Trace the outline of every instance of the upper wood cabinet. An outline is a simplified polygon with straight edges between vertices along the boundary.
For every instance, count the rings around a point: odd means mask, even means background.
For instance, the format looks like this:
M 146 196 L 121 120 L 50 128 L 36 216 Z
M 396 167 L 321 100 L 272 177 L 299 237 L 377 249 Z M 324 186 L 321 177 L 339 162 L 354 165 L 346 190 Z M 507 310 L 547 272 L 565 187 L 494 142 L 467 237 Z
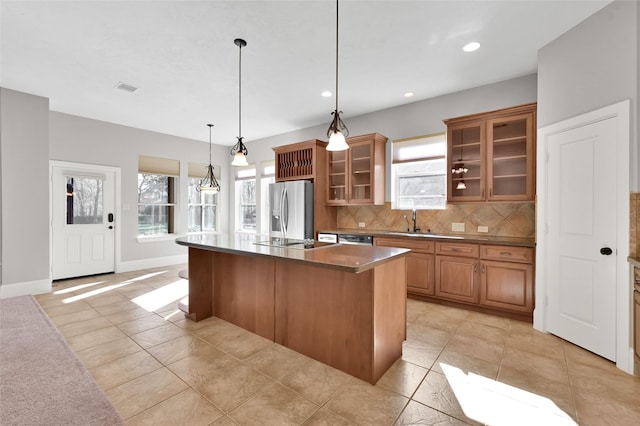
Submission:
M 343 205 L 354 204 L 358 205 L 371 204 L 379 205 L 384 204 L 385 182 L 385 149 L 386 137 L 376 133 L 347 138 L 349 149 L 345 151 L 327 151 L 327 184 L 326 203 L 330 205 Z
M 533 201 L 535 196 L 536 102 L 519 106 L 478 114 L 444 120 L 447 126 L 448 160 L 447 198 L 449 202 L 464 201 Z

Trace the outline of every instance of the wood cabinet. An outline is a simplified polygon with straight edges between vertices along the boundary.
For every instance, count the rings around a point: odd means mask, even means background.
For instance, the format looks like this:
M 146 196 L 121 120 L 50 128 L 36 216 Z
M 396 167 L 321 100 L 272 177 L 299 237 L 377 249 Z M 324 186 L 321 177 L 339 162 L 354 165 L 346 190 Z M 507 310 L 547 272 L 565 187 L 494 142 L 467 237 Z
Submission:
M 633 303 L 633 311 L 634 355 L 635 374 L 640 376 L 640 268 L 634 265 L 634 280 Z
M 326 147 L 327 143 L 316 139 L 307 141 L 301 142 L 273 148 L 275 155 L 275 162 L 276 182 L 295 180 L 310 180 L 314 185 L 314 235 L 316 235 L 319 229 L 335 229 L 337 225 L 337 212 L 325 204 L 325 196 L 327 189 L 327 154 Z
M 472 201 L 533 201 L 535 196 L 536 103 L 532 103 L 505 109 L 444 120 L 447 127 L 448 161 L 447 197 L 449 202 Z
M 436 277 L 435 295 L 441 298 L 446 299 L 471 303 L 478 303 L 478 285 L 479 279 L 478 262 L 478 244 L 437 242 L 436 245 Z
M 375 237 L 374 244 L 378 246 L 407 248 L 412 250 L 406 257 L 406 279 L 408 292 L 424 295 L 433 295 L 435 287 L 435 260 L 434 251 L 435 243 L 432 241 L 414 241 L 398 238 Z
M 485 306 L 523 313 L 532 314 L 534 304 L 533 295 L 534 291 L 533 274 L 533 249 L 524 247 L 481 245 L 481 269 L 480 304 Z
M 353 204 L 358 205 L 373 204 L 380 205 L 384 204 L 385 180 L 385 151 L 386 137 L 376 133 L 347 138 L 349 149 L 345 151 L 327 151 L 327 180 L 326 203 L 330 205 L 346 205 Z

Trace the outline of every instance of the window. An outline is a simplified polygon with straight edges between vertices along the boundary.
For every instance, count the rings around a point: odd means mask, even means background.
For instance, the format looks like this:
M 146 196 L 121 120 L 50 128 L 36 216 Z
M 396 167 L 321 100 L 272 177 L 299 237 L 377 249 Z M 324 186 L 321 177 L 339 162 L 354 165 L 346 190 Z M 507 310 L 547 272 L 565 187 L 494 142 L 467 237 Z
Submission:
M 138 188 L 138 235 L 145 236 L 170 234 L 174 232 L 175 190 L 175 180 L 179 173 L 179 161 L 173 160 L 140 156 L 139 161 Z
M 260 179 L 261 185 L 260 194 L 261 198 L 260 207 L 260 232 L 265 234 L 269 233 L 270 225 L 269 191 L 269 184 L 274 183 L 275 181 L 275 160 L 270 160 L 261 162 L 261 175 Z
M 103 223 L 103 183 L 104 177 L 77 177 L 66 176 L 66 222 L 68 225 L 77 224 L 99 224 Z
M 444 209 L 446 205 L 446 133 L 440 133 L 432 135 L 393 141 L 392 178 L 392 209 Z
M 207 170 L 207 165 L 198 163 L 189 163 L 188 200 L 188 232 L 214 232 L 217 228 L 218 213 L 217 209 L 218 201 L 218 194 L 210 194 L 198 192 L 197 188 L 201 181 L 206 176 Z M 214 165 L 214 173 L 217 180 L 220 181 L 220 168 Z
M 236 231 L 245 231 L 256 232 L 256 169 L 255 164 L 242 167 L 236 167 L 235 183 L 236 205 Z

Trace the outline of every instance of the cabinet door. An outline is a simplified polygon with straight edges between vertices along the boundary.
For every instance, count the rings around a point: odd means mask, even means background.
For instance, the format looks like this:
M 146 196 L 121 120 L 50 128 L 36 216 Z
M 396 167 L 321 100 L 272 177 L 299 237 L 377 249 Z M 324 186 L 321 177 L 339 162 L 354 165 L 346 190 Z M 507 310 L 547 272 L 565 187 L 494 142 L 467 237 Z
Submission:
M 436 256 L 436 278 L 435 295 L 444 299 L 473 303 L 478 303 L 478 260 L 471 258 L 464 258 L 449 256 Z
M 373 204 L 373 187 L 372 182 L 374 169 L 373 158 L 374 160 L 373 146 L 373 142 L 362 142 L 350 144 L 349 155 L 349 192 L 348 201 L 352 204 Z
M 435 276 L 434 272 L 435 255 L 412 252 L 406 256 L 406 279 L 408 292 L 429 295 L 434 295 L 434 290 Z
M 494 308 L 525 313 L 532 313 L 534 304 L 533 299 L 533 265 L 508 262 L 486 261 L 481 261 L 481 269 L 480 304 L 486 306 Z
M 634 290 L 633 294 L 634 298 L 634 349 L 635 355 L 637 362 L 640 362 L 640 292 Z
M 491 120 L 487 121 L 487 161 L 488 200 L 498 201 L 505 200 L 533 200 L 534 192 L 533 148 L 534 116 L 532 112 L 511 117 Z
M 447 131 L 449 176 L 448 181 L 448 201 L 481 201 L 485 199 L 485 121 L 450 126 Z
M 347 162 L 348 150 L 346 151 L 328 151 L 327 161 L 328 169 L 327 177 L 328 181 L 327 186 L 327 204 L 332 204 L 337 205 L 346 204 L 348 199 L 347 188 Z

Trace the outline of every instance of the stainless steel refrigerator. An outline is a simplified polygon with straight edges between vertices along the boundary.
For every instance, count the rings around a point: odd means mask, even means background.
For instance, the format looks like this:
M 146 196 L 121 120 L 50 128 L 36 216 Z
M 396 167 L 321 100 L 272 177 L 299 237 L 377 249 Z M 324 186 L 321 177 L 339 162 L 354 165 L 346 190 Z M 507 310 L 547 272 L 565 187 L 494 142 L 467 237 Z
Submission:
M 270 225 L 269 236 L 272 238 L 301 240 L 314 238 L 313 220 L 313 205 L 314 195 L 313 184 L 308 181 L 289 181 L 269 184 L 269 191 Z

